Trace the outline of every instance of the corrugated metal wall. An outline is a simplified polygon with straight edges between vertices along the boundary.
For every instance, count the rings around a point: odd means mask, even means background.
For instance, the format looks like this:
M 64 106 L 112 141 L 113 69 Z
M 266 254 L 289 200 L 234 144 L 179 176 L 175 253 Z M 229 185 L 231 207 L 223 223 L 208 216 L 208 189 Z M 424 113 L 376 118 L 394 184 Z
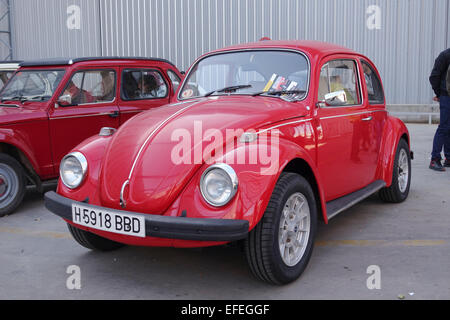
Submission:
M 10 60 L 11 51 L 10 34 L 9 35 L 10 27 L 10 15 L 8 14 L 9 8 L 7 0 L 0 0 L 0 60 Z
M 275 39 L 312 39 L 337 43 L 368 55 L 376 64 L 382 74 L 389 103 L 412 104 L 426 104 L 431 102 L 432 94 L 428 79 L 435 57 L 450 44 L 449 19 L 449 0 L 201 0 L 14 0 L 13 10 L 14 20 L 14 57 L 24 59 L 63 56 L 79 56 L 106 55 L 163 57 L 172 61 L 181 69 L 187 69 L 194 59 L 203 53 L 232 44 L 255 41 L 265 35 Z M 67 7 L 75 4 L 81 8 L 81 29 L 69 30 L 66 24 L 68 18 Z M 371 15 L 366 9 L 373 5 L 379 6 L 381 15 L 380 29 L 370 30 L 366 24 Z
M 63 57 L 96 56 L 101 54 L 99 4 L 97 0 L 11 0 L 13 24 L 12 29 L 13 29 L 14 59 L 36 59 L 54 57 Z M 80 7 L 81 29 L 69 29 L 67 26 L 67 21 L 69 17 L 68 8 L 72 5 L 76 5 Z

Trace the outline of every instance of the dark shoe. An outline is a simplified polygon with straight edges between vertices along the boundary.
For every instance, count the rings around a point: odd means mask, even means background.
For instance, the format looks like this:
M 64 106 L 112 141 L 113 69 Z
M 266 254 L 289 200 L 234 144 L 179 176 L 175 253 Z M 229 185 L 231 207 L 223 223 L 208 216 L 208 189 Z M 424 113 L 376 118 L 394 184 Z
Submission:
M 432 160 L 430 164 L 430 166 L 429 168 L 436 171 L 443 172 L 447 170 L 442 166 L 442 164 L 440 160 L 439 160 Z
M 444 167 L 446 167 L 450 168 L 450 160 L 448 159 L 446 159 L 444 163 Z

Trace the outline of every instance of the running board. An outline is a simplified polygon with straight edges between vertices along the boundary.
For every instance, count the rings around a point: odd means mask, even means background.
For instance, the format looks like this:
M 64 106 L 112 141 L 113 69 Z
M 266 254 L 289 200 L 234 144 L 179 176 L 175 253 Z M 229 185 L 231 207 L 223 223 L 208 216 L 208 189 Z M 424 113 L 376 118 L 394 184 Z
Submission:
M 327 216 L 328 220 L 333 218 L 340 213 L 346 210 L 367 198 L 378 191 L 385 187 L 386 187 L 386 183 L 382 180 L 378 180 L 366 187 L 348 195 L 329 202 L 326 205 L 327 212 Z

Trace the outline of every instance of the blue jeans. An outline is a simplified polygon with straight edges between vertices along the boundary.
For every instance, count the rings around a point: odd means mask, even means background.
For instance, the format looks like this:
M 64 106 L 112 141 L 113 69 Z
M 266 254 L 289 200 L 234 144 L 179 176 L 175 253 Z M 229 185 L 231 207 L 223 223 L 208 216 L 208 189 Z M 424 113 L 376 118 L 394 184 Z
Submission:
M 434 139 L 433 146 L 432 159 L 442 159 L 441 156 L 442 149 L 444 149 L 444 154 L 445 152 L 446 159 L 450 160 L 450 97 L 446 96 L 440 96 L 440 124 L 438 128 Z

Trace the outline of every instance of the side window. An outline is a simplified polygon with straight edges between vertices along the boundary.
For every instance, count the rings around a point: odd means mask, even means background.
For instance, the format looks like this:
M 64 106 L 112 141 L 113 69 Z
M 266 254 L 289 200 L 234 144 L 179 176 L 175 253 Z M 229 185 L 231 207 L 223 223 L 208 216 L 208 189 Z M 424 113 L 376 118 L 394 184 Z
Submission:
M 93 103 L 98 103 L 111 102 L 115 99 L 116 85 L 116 73 L 112 70 L 86 70 L 75 73 L 64 90 L 62 95 L 66 97 L 70 96 L 71 105 L 75 105 Z
M 363 67 L 364 75 L 365 80 L 368 92 L 369 104 L 373 105 L 374 104 L 384 104 L 384 94 L 381 82 L 375 71 L 366 61 L 362 60 L 361 62 Z
M 176 73 L 170 70 L 167 71 L 167 72 L 170 79 L 172 83 L 173 87 L 174 94 L 177 90 L 181 82 L 181 80 Z
M 333 60 L 324 65 L 321 70 L 319 82 L 318 101 L 326 101 L 329 106 L 348 106 L 361 104 L 361 97 L 358 80 L 356 62 L 352 60 Z
M 132 69 L 134 70 L 124 70 L 122 77 L 122 89 L 121 96 L 123 100 L 140 100 L 164 98 L 168 96 L 168 87 L 162 76 L 158 71 L 154 70 Z

